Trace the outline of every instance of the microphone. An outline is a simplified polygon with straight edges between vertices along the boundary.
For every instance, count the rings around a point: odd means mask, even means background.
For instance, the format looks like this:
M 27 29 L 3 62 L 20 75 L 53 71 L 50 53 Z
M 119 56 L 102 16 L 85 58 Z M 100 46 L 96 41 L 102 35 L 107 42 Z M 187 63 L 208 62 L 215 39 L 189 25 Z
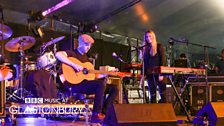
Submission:
M 127 63 L 125 62 L 124 62 L 122 58 L 118 56 L 114 51 L 112 54 L 112 56 L 115 58 L 119 61 L 123 63 Z
M 152 45 L 151 43 L 147 43 L 139 47 L 133 46 L 136 50 L 140 50 L 144 48 L 145 47 L 150 47 L 151 49 Z

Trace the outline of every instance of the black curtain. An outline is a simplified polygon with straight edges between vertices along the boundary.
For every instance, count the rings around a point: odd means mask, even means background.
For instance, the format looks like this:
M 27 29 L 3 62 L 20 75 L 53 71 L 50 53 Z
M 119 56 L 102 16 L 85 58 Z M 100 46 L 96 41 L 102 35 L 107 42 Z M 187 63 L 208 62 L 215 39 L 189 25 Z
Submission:
M 114 52 L 119 56 L 126 62 L 129 63 L 131 58 L 130 55 L 130 47 L 128 46 L 123 45 L 116 43 L 104 41 L 100 39 L 96 39 L 94 44 L 89 52 L 90 55 L 96 53 L 98 53 L 98 57 L 96 61 L 96 69 L 99 69 L 99 66 L 104 66 L 108 65 L 113 66 L 120 69 L 120 71 L 121 71 L 125 70 L 123 69 L 126 64 L 122 63 L 112 56 L 113 51 Z

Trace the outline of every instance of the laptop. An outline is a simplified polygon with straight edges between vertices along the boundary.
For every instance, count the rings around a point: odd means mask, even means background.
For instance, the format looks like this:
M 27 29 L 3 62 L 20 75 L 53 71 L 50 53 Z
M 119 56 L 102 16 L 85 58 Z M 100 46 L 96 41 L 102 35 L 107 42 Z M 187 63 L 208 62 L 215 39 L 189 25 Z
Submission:
M 184 68 L 188 67 L 187 59 L 177 59 L 175 60 L 174 61 L 174 65 L 172 66 L 177 67 L 186 67 Z

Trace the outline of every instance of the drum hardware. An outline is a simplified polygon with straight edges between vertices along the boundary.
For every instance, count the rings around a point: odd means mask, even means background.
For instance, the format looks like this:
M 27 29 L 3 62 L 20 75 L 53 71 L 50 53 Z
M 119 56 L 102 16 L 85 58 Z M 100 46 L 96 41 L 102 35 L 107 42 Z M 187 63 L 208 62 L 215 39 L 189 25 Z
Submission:
M 34 56 L 32 56 L 26 55 L 24 59 L 24 70 L 27 71 L 36 70 L 37 69 L 36 66 L 36 62 L 34 61 L 28 60 Z
M 51 41 L 45 43 L 40 47 L 41 49 L 40 50 L 40 54 L 43 55 L 46 50 L 47 47 L 60 41 L 66 37 L 64 36 L 59 37 L 54 39 L 52 37 Z
M 53 72 L 51 73 L 54 77 L 54 83 L 56 84 L 57 71 L 56 66 L 56 62 L 55 60 L 53 67 Z M 52 43 L 54 44 L 53 51 L 54 51 L 54 55 L 55 55 L 57 51 L 57 47 L 56 42 Z M 55 38 L 59 41 L 61 40 L 64 39 L 65 36 L 61 36 L 63 37 Z M 55 59 L 56 61 L 56 58 Z
M 65 38 L 65 36 L 63 36 L 56 38 L 51 40 L 51 41 L 44 43 L 41 47 L 40 51 L 40 55 L 38 59 L 37 60 L 37 68 L 39 69 L 43 69 L 48 70 L 53 67 L 54 67 L 54 68 L 56 72 L 56 67 L 55 62 L 56 64 L 56 59 L 54 55 L 56 52 L 57 51 L 56 44 L 58 42 Z M 54 44 L 54 47 L 53 52 L 51 51 L 46 52 L 46 48 L 51 45 Z
M 0 41 L 2 41 L 0 45 L 0 51 L 1 49 L 0 56 L 0 63 L 4 63 L 5 62 L 4 55 L 4 51 L 3 46 L 4 48 L 4 44 L 3 40 L 8 39 L 10 36 L 11 38 L 12 33 L 12 29 L 9 27 L 5 25 L 4 26 L 3 18 L 3 14 L 2 15 L 2 19 L 0 25 Z M 4 12 L 0 12 L 2 13 Z
M 10 52 L 20 52 L 28 49 L 32 47 L 35 43 L 35 39 L 33 37 L 29 36 L 20 36 L 22 37 L 18 37 L 11 40 L 5 44 L 5 49 Z
M 24 62 L 25 66 L 24 68 L 26 69 L 24 69 L 25 71 L 36 70 L 36 62 L 32 61 L 26 61 Z
M 46 52 L 37 59 L 37 68 L 40 69 L 46 69 L 47 70 L 53 67 L 56 62 L 56 59 L 53 52 L 51 50 L 50 52 Z
M 3 40 L 8 39 L 10 36 L 11 38 L 12 32 L 11 28 L 5 25 L 0 23 L 0 34 L 1 38 L 0 36 L 0 41 Z
M 20 99 L 21 99 L 25 98 L 23 96 L 23 84 L 24 68 L 24 61 L 25 57 L 24 50 L 26 50 L 32 47 L 35 43 L 35 39 L 33 37 L 29 36 L 20 36 L 22 37 L 18 37 L 11 40 L 5 44 L 5 49 L 11 52 L 20 52 L 20 65 L 19 80 L 20 88 L 17 90 L 20 90 Z
M 17 89 L 11 92 L 13 93 L 10 93 L 10 91 L 6 90 L 6 100 L 9 101 L 17 102 L 23 100 L 23 98 L 21 98 L 20 94 L 23 93 L 23 96 L 28 97 L 33 97 L 33 94 L 31 92 L 21 88 L 19 89 Z
M 43 49 L 44 49 L 49 46 L 58 42 L 65 38 L 65 36 L 62 36 L 57 38 L 50 40 L 52 41 L 47 42 L 40 47 Z

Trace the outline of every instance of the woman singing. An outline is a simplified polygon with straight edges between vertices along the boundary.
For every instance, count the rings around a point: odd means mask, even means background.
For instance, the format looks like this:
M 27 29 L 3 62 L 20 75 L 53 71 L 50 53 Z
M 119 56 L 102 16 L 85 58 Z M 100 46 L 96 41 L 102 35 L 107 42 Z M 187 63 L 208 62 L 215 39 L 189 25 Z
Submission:
M 155 33 L 151 30 L 145 32 L 144 37 L 143 45 L 145 45 L 144 49 L 143 50 L 144 69 L 144 70 L 148 84 L 150 95 L 150 102 L 152 103 L 156 103 L 156 87 L 158 86 L 159 91 L 161 99 L 160 98 L 159 103 L 165 103 L 166 101 L 166 85 L 162 82 L 163 80 L 163 76 L 161 76 L 158 74 L 153 74 L 149 72 L 149 69 L 151 69 L 157 66 L 164 66 L 166 65 L 166 61 L 165 56 L 164 49 L 161 44 L 158 44 Z

